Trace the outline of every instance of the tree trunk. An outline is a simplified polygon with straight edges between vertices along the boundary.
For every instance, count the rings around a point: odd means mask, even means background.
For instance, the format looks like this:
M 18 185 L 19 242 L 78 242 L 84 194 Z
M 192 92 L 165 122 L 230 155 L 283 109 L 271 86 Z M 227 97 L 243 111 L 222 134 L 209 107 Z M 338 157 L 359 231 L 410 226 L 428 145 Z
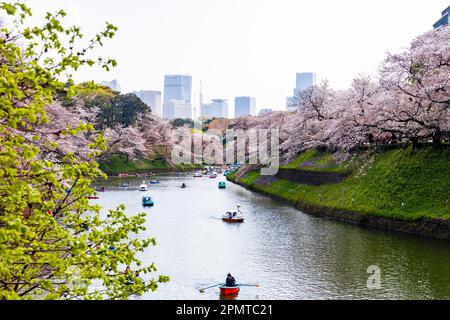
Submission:
M 412 145 L 413 149 L 417 149 L 419 145 L 419 139 L 416 137 L 412 138 L 411 137 Z
M 433 147 L 438 148 L 440 148 L 442 145 L 442 133 L 439 129 L 438 132 L 437 130 L 433 136 Z

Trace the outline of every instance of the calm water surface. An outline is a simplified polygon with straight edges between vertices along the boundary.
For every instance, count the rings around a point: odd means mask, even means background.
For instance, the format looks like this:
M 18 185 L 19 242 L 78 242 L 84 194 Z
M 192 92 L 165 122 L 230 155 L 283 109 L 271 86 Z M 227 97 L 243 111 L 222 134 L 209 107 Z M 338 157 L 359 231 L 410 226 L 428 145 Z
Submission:
M 108 210 L 124 202 L 128 213 L 147 212 L 146 230 L 141 237 L 156 237 L 157 245 L 140 257 L 147 263 L 155 262 L 159 274 L 170 276 L 170 282 L 160 285 L 157 291 L 145 294 L 142 299 L 220 299 L 219 288 L 213 288 L 200 293 L 199 288 L 224 281 L 226 274 L 230 271 L 240 283 L 259 283 L 261 287 L 243 287 L 236 299 L 450 299 L 450 242 L 407 235 L 379 231 L 313 217 L 287 206 L 228 182 L 226 190 L 218 190 L 217 183 L 225 179 L 220 175 L 217 179 L 195 178 L 190 175 L 157 177 L 161 182 L 157 185 L 150 185 L 147 192 L 137 191 L 142 178 L 113 178 L 99 184 L 107 186 L 107 191 L 100 194 L 100 199 L 95 201 L 104 207 L 103 214 Z M 246 218 L 243 224 L 228 224 L 221 221 L 220 217 L 226 210 L 234 208 L 239 203 Z M 381 270 L 381 289 L 369 290 L 366 285 L 368 277 L 367 268 L 376 264 Z M 155 206 L 151 208 L 141 208 L 141 197 L 148 194 L 154 198 Z M 133 186 L 125 190 L 118 186 L 128 181 Z M 183 181 L 188 185 L 186 189 L 179 188 Z

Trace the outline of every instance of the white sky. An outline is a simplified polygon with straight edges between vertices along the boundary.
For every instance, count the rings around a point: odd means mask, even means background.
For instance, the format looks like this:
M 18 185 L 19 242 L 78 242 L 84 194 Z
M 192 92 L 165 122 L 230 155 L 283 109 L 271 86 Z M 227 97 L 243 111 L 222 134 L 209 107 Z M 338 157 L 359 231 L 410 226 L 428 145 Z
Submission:
M 97 70 L 81 70 L 75 77 L 77 81 L 88 80 L 102 81 L 117 78 L 124 92 L 143 89 L 163 90 L 163 75 L 170 73 L 185 73 L 193 75 L 193 86 L 194 102 L 198 103 L 199 83 L 202 79 L 204 98 L 230 98 L 230 108 L 234 105 L 234 96 L 246 95 L 255 96 L 258 109 L 269 107 L 276 109 L 284 109 L 286 96 L 291 95 L 295 82 L 295 72 L 316 71 L 319 80 L 327 78 L 332 86 L 338 89 L 347 87 L 355 76 L 360 73 L 374 74 L 387 51 L 397 51 L 407 46 L 413 38 L 430 29 L 445 8 L 450 4 L 448 0 L 214 0 L 31 0 L 27 2 L 32 8 L 36 20 L 46 12 L 62 8 L 66 10 L 70 22 L 81 25 L 85 35 L 91 35 L 102 28 L 105 20 L 120 27 L 116 38 L 107 41 L 99 54 L 117 59 L 119 66 L 108 73 Z

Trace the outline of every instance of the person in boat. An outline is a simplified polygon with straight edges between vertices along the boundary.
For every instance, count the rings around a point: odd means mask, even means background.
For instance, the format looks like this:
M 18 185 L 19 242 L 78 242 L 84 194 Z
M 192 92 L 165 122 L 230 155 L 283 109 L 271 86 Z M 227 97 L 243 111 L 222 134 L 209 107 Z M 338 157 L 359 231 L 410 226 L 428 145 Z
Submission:
M 185 188 L 186 186 L 186 184 L 184 183 L 182 183 L 181 188 Z
M 230 274 L 232 273 L 228 273 L 227 276 L 225 283 L 227 287 L 234 287 L 236 286 L 236 282 L 234 277 Z
M 237 213 L 234 211 L 232 215 L 233 218 L 236 217 Z
M 238 204 L 237 207 L 237 214 L 240 216 L 242 216 L 242 213 L 240 209 L 241 206 Z

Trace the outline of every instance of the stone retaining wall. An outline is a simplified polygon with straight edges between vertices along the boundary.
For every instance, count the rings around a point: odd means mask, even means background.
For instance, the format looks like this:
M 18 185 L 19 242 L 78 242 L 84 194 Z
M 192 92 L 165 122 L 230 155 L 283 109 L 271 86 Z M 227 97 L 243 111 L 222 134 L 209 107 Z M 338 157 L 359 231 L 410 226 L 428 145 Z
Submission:
M 281 167 L 276 175 L 277 179 L 282 179 L 287 180 L 301 184 L 314 185 L 316 186 L 326 184 L 332 184 L 339 183 L 349 175 L 346 173 L 324 172 L 318 172 L 302 170 L 292 169 L 283 169 Z

